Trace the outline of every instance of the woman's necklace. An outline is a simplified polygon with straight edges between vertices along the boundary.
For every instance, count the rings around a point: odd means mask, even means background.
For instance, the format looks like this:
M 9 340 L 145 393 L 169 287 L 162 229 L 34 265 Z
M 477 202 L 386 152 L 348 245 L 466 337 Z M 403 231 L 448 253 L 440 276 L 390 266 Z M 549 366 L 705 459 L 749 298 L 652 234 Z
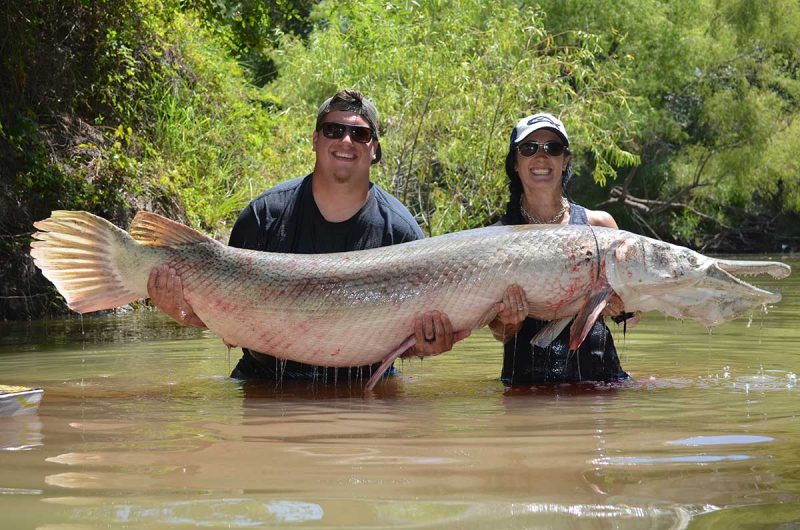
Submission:
M 547 220 L 542 219 L 527 210 L 524 203 L 524 194 L 520 198 L 520 212 L 528 224 L 555 224 L 561 220 L 565 212 L 569 211 L 570 208 L 569 203 L 564 197 L 561 197 L 561 208 L 555 216 Z

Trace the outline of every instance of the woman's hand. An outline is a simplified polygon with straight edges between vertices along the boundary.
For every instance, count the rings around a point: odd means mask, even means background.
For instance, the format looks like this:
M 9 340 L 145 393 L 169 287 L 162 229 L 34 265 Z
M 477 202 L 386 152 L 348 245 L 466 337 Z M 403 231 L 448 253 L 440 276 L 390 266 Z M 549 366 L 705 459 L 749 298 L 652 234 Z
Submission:
M 190 326 L 202 328 L 206 327 L 202 320 L 198 317 L 184 297 L 181 279 L 177 274 L 175 270 L 167 265 L 162 265 L 151 270 L 147 285 L 148 294 L 153 304 L 180 324 Z
M 508 287 L 504 293 L 502 302 L 495 303 L 493 308 L 497 315 L 489 324 L 489 327 L 496 339 L 504 343 L 517 334 L 521 328 L 524 321 L 528 315 L 529 307 L 526 295 L 523 288 L 515 284 Z

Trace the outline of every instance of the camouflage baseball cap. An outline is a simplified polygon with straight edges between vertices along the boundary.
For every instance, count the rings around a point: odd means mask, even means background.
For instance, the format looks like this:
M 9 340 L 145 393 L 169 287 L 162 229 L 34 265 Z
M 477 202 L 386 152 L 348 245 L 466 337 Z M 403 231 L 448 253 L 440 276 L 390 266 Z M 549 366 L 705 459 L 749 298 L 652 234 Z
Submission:
M 376 156 L 372 163 L 374 164 L 380 161 L 382 156 L 381 147 L 379 141 L 379 131 L 380 125 L 378 113 L 375 105 L 358 90 L 350 89 L 345 89 L 324 101 L 319 108 L 317 116 L 315 129 L 318 130 L 322 124 L 325 117 L 328 113 L 338 111 L 355 113 L 363 117 L 368 123 L 377 144 L 376 152 Z

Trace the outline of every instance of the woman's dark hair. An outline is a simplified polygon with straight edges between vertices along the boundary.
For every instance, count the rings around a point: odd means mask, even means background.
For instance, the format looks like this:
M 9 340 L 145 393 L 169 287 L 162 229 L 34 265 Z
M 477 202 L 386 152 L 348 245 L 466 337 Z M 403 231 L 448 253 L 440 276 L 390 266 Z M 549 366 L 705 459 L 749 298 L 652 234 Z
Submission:
M 520 200 L 524 191 L 520 177 L 515 167 L 516 163 L 517 147 L 511 143 L 505 162 L 505 170 L 508 178 L 509 196 L 509 200 L 506 207 L 506 212 L 501 221 L 505 224 L 524 224 L 524 220 L 520 211 Z M 569 196 L 568 189 L 573 177 L 573 166 L 571 157 L 562 173 L 562 193 L 569 201 Z M 570 155 L 569 147 L 565 147 L 564 155 Z

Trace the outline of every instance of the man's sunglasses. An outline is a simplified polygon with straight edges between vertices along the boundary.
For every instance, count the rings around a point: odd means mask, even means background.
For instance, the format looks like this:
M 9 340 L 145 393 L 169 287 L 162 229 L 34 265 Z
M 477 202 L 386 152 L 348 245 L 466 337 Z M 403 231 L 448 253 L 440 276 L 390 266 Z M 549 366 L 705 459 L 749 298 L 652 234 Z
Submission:
M 325 137 L 331 139 L 341 139 L 347 133 L 353 141 L 366 144 L 372 140 L 373 136 L 373 132 L 369 127 L 357 126 L 343 124 L 331 122 L 321 124 L 320 129 Z
M 537 153 L 540 146 L 543 147 L 545 153 L 554 157 L 559 156 L 565 152 L 565 146 L 563 143 L 555 141 L 550 141 L 545 143 L 531 142 L 524 142 L 518 145 L 517 148 L 520 154 L 526 157 L 532 157 Z

